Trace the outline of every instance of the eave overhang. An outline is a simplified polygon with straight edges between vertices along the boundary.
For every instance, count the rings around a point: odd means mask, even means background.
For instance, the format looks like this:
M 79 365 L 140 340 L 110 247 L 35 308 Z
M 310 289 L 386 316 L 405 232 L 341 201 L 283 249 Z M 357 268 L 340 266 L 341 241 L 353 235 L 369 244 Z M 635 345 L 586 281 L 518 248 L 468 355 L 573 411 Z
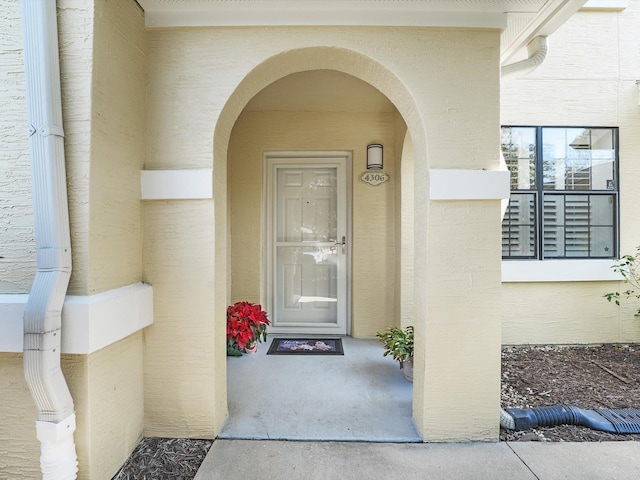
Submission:
M 145 19 L 147 28 L 259 26 L 361 26 L 486 28 L 502 30 L 501 45 L 501 63 L 507 62 L 537 36 L 549 36 L 584 4 L 587 0 L 137 0 L 145 12 Z

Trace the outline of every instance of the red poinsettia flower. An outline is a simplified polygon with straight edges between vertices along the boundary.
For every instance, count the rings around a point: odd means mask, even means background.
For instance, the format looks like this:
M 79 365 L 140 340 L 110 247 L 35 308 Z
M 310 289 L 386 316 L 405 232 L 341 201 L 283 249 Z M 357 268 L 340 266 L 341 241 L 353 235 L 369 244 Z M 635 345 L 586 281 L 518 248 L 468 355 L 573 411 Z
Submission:
M 258 341 L 266 340 L 266 327 L 269 323 L 266 312 L 263 311 L 261 305 L 255 304 L 248 302 L 238 302 L 228 307 L 227 312 L 227 343 L 229 348 L 241 351 L 255 342 Z

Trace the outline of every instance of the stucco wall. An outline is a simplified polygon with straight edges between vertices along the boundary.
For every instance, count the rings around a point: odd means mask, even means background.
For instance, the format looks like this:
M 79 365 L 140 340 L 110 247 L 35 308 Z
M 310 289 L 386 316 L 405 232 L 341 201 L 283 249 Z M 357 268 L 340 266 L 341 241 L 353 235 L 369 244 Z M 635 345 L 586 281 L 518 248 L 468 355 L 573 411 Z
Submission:
M 73 268 L 69 289 L 71 295 L 88 295 L 140 281 L 142 273 L 142 238 L 139 173 L 144 159 L 144 108 L 145 102 L 146 44 L 143 12 L 136 3 L 125 0 L 88 2 L 83 0 L 58 0 L 58 22 L 65 145 Z M 21 43 L 22 34 L 15 37 Z
M 88 225 L 89 248 L 87 277 L 84 281 L 87 295 L 138 282 L 142 277 L 142 209 L 140 201 L 140 171 L 144 163 L 146 71 L 146 35 L 143 12 L 137 4 L 129 0 L 95 1 L 93 40 L 93 67 L 91 88 L 90 187 Z
M 67 184 L 72 187 L 68 189 L 69 216 L 71 232 L 72 258 L 73 268 L 69 286 L 69 294 L 87 295 L 89 248 L 89 198 L 91 119 L 91 94 L 93 39 L 94 3 L 81 0 L 60 0 L 58 4 L 58 29 L 61 84 L 63 103 L 63 124 L 65 131 L 65 149 Z
M 0 37 L 0 103 L 2 110 L 0 117 L 0 204 L 0 264 L 0 293 L 28 293 L 35 272 L 35 249 L 32 206 L 30 160 L 28 151 L 27 118 L 25 95 L 24 62 L 22 51 L 22 25 L 20 17 L 20 0 L 0 0 L 0 23 L 3 27 Z
M 414 225 L 414 159 L 412 139 L 407 134 L 402 145 L 400 167 L 397 171 L 401 179 L 399 201 L 398 205 L 400 222 L 396 227 L 399 231 L 399 254 L 398 258 L 399 292 L 398 318 L 400 319 L 400 325 L 404 328 L 414 323 L 414 246 L 415 242 Z
M 146 169 L 213 168 L 215 211 L 210 201 L 156 202 L 145 207 L 145 271 L 153 271 L 153 282 L 158 306 L 173 304 L 160 318 L 167 327 L 152 326 L 147 337 L 147 352 L 156 351 L 153 362 L 146 361 L 147 387 L 157 391 L 147 397 L 147 429 L 156 433 L 176 431 L 174 426 L 183 421 L 183 432 L 201 425 L 221 425 L 225 411 L 210 410 L 215 417 L 204 417 L 201 400 L 185 402 L 180 388 L 166 388 L 195 380 L 196 376 L 179 377 L 192 368 L 205 372 L 197 377 L 201 385 L 215 385 L 216 399 L 223 395 L 222 375 L 212 371 L 224 362 L 224 311 L 231 298 L 226 293 L 227 264 L 226 229 L 227 202 L 226 187 L 227 151 L 232 128 L 246 103 L 264 87 L 287 74 L 314 69 L 336 69 L 365 80 L 388 97 L 401 112 L 413 140 L 416 163 L 416 219 L 416 259 L 421 275 L 417 280 L 416 326 L 421 330 L 420 349 L 437 343 L 440 352 L 448 346 L 453 348 L 430 366 L 429 374 L 418 364 L 415 391 L 430 391 L 429 402 L 413 402 L 416 424 L 426 440 L 497 438 L 497 411 L 500 315 L 495 288 L 499 286 L 499 239 L 497 235 L 499 202 L 464 202 L 462 209 L 474 222 L 487 221 L 494 235 L 474 234 L 475 224 L 466 226 L 456 219 L 454 228 L 429 231 L 428 167 L 448 168 L 495 169 L 499 165 L 498 130 L 498 76 L 499 34 L 498 30 L 337 28 L 158 29 L 149 32 L 149 72 Z M 428 279 L 449 278 L 461 297 L 473 299 L 462 317 L 441 302 L 426 311 L 433 294 Z M 471 385 L 487 389 L 488 395 L 479 395 L 481 416 L 455 414 L 459 422 L 451 429 L 450 397 L 469 399 Z M 440 249 L 465 251 L 471 238 L 476 242 L 474 265 L 491 266 L 470 273 L 467 256 L 442 255 Z M 461 331 L 468 339 L 489 338 L 486 348 L 466 348 L 463 356 L 454 348 Z M 191 269 L 206 279 L 198 285 L 186 276 Z M 446 202 L 435 222 L 449 222 Z M 440 366 L 446 371 L 466 372 L 440 378 Z M 427 251 L 435 232 L 444 236 Z M 188 332 L 195 333 L 199 338 L 179 342 Z M 461 382 L 471 372 L 475 375 L 472 383 Z M 208 288 L 208 281 L 217 281 L 215 292 Z M 198 316 L 191 305 L 205 306 Z M 202 363 L 213 366 L 208 377 Z M 196 357 L 193 346 L 201 346 Z M 466 281 L 471 274 L 473 286 Z
M 632 253 L 640 242 L 640 218 L 636 213 L 636 207 L 640 202 L 640 189 L 636 188 L 640 180 L 640 112 L 636 82 L 640 77 L 640 38 L 637 27 L 640 23 L 640 2 L 632 0 L 624 11 L 580 11 L 549 38 L 550 52 L 543 64 L 531 74 L 522 78 L 503 82 L 501 120 L 503 124 L 579 126 L 619 126 L 620 208 L 620 243 L 622 255 Z M 627 288 L 617 282 L 564 282 L 560 283 L 504 283 L 503 342 L 507 344 L 534 343 L 584 343 L 640 341 L 640 323 L 631 316 L 632 308 L 619 309 L 602 298 L 604 293 Z
M 143 401 L 143 381 L 142 370 L 143 342 L 141 333 L 137 333 L 97 352 L 87 356 L 73 355 L 62 355 L 63 371 L 73 397 L 76 410 L 77 429 L 74 436 L 79 465 L 78 479 L 85 480 L 112 478 L 142 437 L 144 416 Z
M 0 438 L 0 478 L 25 479 L 37 478 L 41 475 L 39 466 L 40 444 L 36 437 L 35 422 L 37 418 L 37 411 L 24 378 L 22 354 L 16 354 L 0 353 L 0 411 L 1 415 Z
M 214 307 L 213 294 L 215 289 L 214 268 L 214 215 L 212 202 L 204 200 L 188 201 L 169 201 L 147 202 L 144 211 L 145 237 L 145 277 L 154 287 L 154 324 L 145 330 L 145 408 L 146 422 L 145 435 L 150 436 L 166 436 L 212 438 L 225 419 L 226 405 L 225 349 L 220 359 L 216 356 L 214 329 Z M 220 379 L 214 375 L 220 371 Z
M 142 237 L 139 174 L 144 155 L 145 41 L 144 18 L 139 6 L 127 0 L 87 2 L 83 0 L 57 0 L 66 160 L 73 257 L 73 269 L 69 294 L 85 295 L 140 281 L 142 274 Z M 80 468 L 79 478 L 110 478 L 139 441 L 143 430 L 142 334 L 138 333 L 91 355 L 64 355 L 62 364 L 74 400 L 78 427 L 75 436 Z M 0 101 L 3 106 L 0 129 L 3 148 L 0 152 L 0 258 L 0 293 L 28 293 L 36 269 L 27 128 L 20 1 L 0 0 L 0 22 L 3 26 L 0 38 Z M 0 478 L 39 478 L 39 445 L 35 431 L 36 409 L 24 380 L 21 354 L 0 354 L 0 401 L 3 425 L 0 429 Z
M 90 294 L 140 281 L 142 269 L 142 238 L 139 171 L 143 163 L 144 148 L 145 56 L 146 45 L 143 13 L 135 3 L 127 0 L 88 2 L 81 0 L 58 0 L 58 10 L 63 114 L 69 206 L 72 237 L 73 268 L 69 294 Z M 1 70 L 0 98 L 6 107 L 0 120 L 0 136 L 3 146 L 0 157 L 0 206 L 7 207 L 0 210 L 0 293 L 28 293 L 35 271 L 35 250 L 28 145 L 20 1 L 2 0 L 1 7 L 3 34 L 0 38 Z
M 395 189 L 399 179 L 395 174 L 395 144 L 397 140 L 395 129 L 395 113 L 301 112 L 244 112 L 233 129 L 229 150 L 229 182 L 231 213 L 231 302 L 243 300 L 260 302 L 262 272 L 261 265 L 262 242 L 263 158 L 263 151 L 304 150 L 345 150 L 353 152 L 352 204 L 353 208 L 353 244 L 352 281 L 357 287 L 352 290 L 352 335 L 358 337 L 373 337 L 376 332 L 396 322 L 395 310 Z M 385 146 L 384 170 L 391 173 L 391 181 L 374 188 L 359 181 L 358 177 L 366 168 L 366 145 L 374 142 L 380 142 Z
M 79 464 L 79 479 L 96 479 L 111 478 L 136 446 L 142 435 L 144 418 L 142 362 L 143 348 L 142 333 L 136 333 L 117 343 L 90 355 L 62 355 L 63 371 L 74 400 L 77 427 L 74 436 Z M 0 354 L 0 401 L 3 425 L 0 429 L 0 478 L 15 479 L 31 479 L 40 477 L 40 444 L 36 437 L 35 422 L 37 418 L 37 411 L 24 378 L 22 354 Z

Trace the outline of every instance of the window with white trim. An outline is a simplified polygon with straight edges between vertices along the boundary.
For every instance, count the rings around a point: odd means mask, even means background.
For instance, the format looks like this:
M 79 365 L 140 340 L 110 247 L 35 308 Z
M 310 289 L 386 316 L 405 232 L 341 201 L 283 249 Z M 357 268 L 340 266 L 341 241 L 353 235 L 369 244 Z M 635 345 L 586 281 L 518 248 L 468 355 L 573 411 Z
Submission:
M 501 136 L 501 149 L 511 175 L 511 197 L 502 225 L 502 254 L 504 259 L 598 259 L 617 258 L 618 252 L 618 129 L 606 127 L 567 127 L 503 126 Z

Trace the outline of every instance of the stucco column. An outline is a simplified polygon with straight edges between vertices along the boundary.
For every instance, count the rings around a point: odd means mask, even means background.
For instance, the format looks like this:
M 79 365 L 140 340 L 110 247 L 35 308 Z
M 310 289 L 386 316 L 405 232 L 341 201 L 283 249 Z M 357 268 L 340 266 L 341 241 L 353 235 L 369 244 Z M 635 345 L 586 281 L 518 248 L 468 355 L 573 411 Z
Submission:
M 414 385 L 414 417 L 424 441 L 498 440 L 499 426 L 501 314 L 500 286 L 500 203 L 496 200 L 430 200 L 428 212 L 426 242 L 416 242 L 416 323 L 416 367 Z

